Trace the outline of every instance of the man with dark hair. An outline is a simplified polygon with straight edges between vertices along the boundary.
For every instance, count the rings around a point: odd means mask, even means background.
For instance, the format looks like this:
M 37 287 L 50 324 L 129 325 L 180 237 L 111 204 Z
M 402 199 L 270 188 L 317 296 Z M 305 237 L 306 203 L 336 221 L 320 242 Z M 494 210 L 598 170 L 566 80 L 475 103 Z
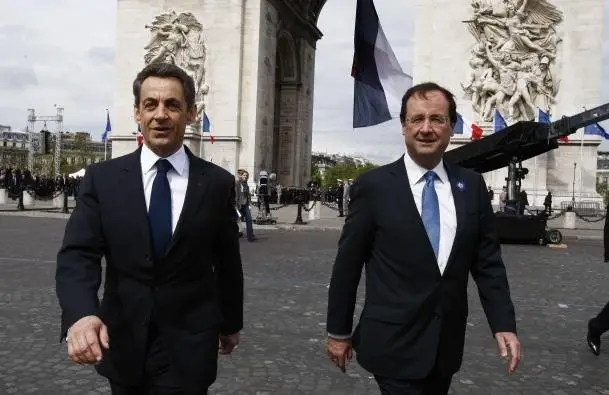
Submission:
M 235 209 L 234 177 L 222 168 L 194 156 L 183 144 L 185 129 L 196 117 L 193 80 L 180 68 L 171 64 L 153 63 L 144 68 L 137 76 L 133 84 L 135 120 L 141 128 L 144 144 L 131 154 L 89 166 L 81 183 L 78 203 L 67 224 L 63 242 L 57 257 L 56 290 L 62 311 L 61 338 L 66 340 L 70 359 L 79 364 L 96 364 L 97 372 L 108 378 L 114 395 L 157 394 L 205 394 L 216 378 L 218 353 L 229 354 L 239 342 L 239 333 L 243 325 L 243 279 L 237 227 L 233 220 Z M 99 302 L 97 292 L 102 280 L 102 256 L 106 262 L 103 301 Z
M 461 367 L 468 310 L 467 286 L 469 272 L 476 281 L 484 310 L 502 357 L 510 356 L 508 370 L 510 374 L 515 371 L 521 357 L 520 344 L 516 335 L 515 314 L 499 244 L 493 225 L 493 214 L 485 183 L 480 174 L 443 161 L 443 155 L 448 145 L 457 116 L 453 94 L 434 83 L 425 83 L 410 88 L 403 97 L 400 117 L 406 146 L 406 154 L 395 162 L 363 174 L 351 185 L 349 210 L 340 240 L 330 283 L 327 319 L 329 357 L 343 372 L 355 349 L 360 366 L 374 374 L 383 395 L 440 395 L 448 393 L 453 374 Z M 366 301 L 358 324 L 352 334 L 353 316 L 359 282 L 364 264 L 366 268 Z

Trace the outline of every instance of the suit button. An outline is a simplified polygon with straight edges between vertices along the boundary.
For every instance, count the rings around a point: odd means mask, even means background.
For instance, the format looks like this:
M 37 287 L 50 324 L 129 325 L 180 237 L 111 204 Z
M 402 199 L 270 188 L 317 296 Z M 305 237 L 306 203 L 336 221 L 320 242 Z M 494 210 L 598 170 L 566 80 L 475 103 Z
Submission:
M 433 318 L 437 320 L 441 318 L 440 314 L 436 313 L 434 313 L 433 316 Z

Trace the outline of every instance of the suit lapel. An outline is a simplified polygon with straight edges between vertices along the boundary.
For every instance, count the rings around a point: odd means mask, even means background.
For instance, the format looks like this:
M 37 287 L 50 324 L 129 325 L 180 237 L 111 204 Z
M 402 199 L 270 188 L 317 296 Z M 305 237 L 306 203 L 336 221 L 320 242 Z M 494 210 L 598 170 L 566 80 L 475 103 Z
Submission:
M 121 170 L 120 186 L 117 192 L 123 192 L 125 199 L 124 198 L 125 205 L 129 208 L 125 211 L 132 216 L 131 220 L 136 226 L 142 243 L 146 251 L 151 252 L 151 245 L 149 225 L 142 176 L 140 156 L 141 152 L 141 147 L 134 152 L 125 156 L 125 160 Z
M 451 188 L 455 208 L 457 225 L 454 239 L 445 269 L 445 273 L 454 259 L 454 254 L 457 246 L 460 241 L 460 237 L 462 233 L 466 215 L 466 193 L 465 186 L 462 179 L 460 177 L 461 175 L 458 167 L 445 163 L 445 168 L 446 168 Z
M 189 160 L 189 170 L 188 183 L 183 207 L 171 241 L 168 247 L 167 254 L 176 245 L 183 233 L 185 225 L 185 220 L 192 217 L 203 200 L 204 194 L 208 190 L 209 184 L 205 179 L 205 175 L 207 167 L 205 161 L 193 155 L 187 147 L 185 147 Z

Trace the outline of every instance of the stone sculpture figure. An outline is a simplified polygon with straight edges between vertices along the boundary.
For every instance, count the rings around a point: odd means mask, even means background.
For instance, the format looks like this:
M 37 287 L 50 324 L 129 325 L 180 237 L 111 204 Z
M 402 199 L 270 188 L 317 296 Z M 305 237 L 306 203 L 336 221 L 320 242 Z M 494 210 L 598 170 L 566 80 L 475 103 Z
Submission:
M 205 107 L 204 99 L 210 89 L 205 80 L 205 70 L 206 48 L 203 38 L 203 26 L 192 13 L 177 13 L 171 10 L 156 16 L 154 21 L 149 25 L 144 26 L 151 31 L 150 41 L 144 48 L 146 52 L 144 59 L 146 64 L 157 62 L 163 62 L 175 64 L 185 70 L 193 79 L 195 83 L 195 103 L 197 107 L 197 120 L 191 127 L 200 130 L 202 120 Z
M 497 109 L 512 121 L 535 119 L 537 107 L 551 115 L 551 107 L 558 92 L 559 82 L 552 74 L 551 69 L 556 62 L 558 45 L 561 41 L 555 28 L 563 21 L 563 13 L 547 0 L 472 0 L 471 5 L 473 10 L 471 19 L 465 22 L 476 43 L 470 55 L 469 64 L 471 68 L 466 83 L 461 85 L 466 97 L 472 101 L 472 109 L 485 121 L 492 121 L 494 113 Z

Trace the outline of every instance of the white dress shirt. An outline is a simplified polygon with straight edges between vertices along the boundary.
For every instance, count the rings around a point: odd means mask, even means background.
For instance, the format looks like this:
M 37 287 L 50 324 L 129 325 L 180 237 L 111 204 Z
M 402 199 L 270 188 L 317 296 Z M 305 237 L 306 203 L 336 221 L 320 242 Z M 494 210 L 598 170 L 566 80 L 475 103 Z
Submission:
M 443 274 L 445 268 L 451 251 L 456 233 L 457 222 L 454 201 L 450 184 L 447 173 L 442 160 L 433 170 L 437 175 L 434 185 L 439 202 L 440 220 L 440 237 L 437 261 L 440 272 Z M 405 153 L 404 160 L 411 190 L 420 216 L 422 209 L 422 194 L 425 183 L 424 175 L 428 170 L 420 166 L 414 162 L 407 152 Z
M 168 171 L 167 176 L 171 190 L 172 212 L 172 232 L 175 231 L 184 203 L 188 183 L 189 169 L 189 159 L 183 145 L 177 152 L 166 158 L 171 164 L 173 168 Z M 154 180 L 157 172 L 156 163 L 161 158 L 153 152 L 143 143 L 140 160 L 141 164 L 143 185 L 147 210 L 149 210 L 151 193 Z

